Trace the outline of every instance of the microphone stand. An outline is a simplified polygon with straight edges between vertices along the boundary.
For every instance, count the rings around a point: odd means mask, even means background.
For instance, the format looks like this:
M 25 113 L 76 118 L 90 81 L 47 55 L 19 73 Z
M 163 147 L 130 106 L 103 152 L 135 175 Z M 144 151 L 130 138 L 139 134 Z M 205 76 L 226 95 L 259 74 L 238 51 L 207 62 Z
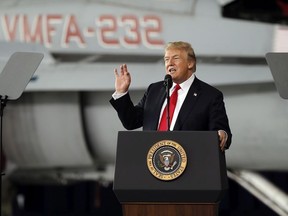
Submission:
M 169 107 L 170 103 L 170 91 L 169 91 L 172 86 L 172 79 L 171 75 L 167 74 L 164 79 L 164 85 L 166 88 L 166 89 L 167 107 L 166 105 L 167 113 L 166 111 L 167 115 L 167 131 L 170 131 L 170 111 Z
M 167 120 L 167 131 L 170 131 L 170 111 L 169 106 L 170 108 L 169 104 L 170 106 L 170 94 L 169 90 L 170 90 L 168 82 L 166 86 L 166 92 L 167 104 L 166 108 L 167 110 L 166 114 L 167 112 L 167 118 L 166 116 Z

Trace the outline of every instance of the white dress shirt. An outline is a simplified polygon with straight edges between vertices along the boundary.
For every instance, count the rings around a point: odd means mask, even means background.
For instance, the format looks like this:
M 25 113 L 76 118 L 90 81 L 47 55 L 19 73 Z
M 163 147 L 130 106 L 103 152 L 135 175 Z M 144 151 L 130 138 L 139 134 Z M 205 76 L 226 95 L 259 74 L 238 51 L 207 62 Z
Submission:
M 195 78 L 195 74 L 193 73 L 190 78 L 189 78 L 184 82 L 180 84 L 181 89 L 178 90 L 178 96 L 176 105 L 171 123 L 170 124 L 170 131 L 174 130 L 173 129 L 177 118 L 180 110 L 188 92 L 190 87 L 192 84 Z M 158 125 L 158 127 L 160 122 L 162 114 L 165 108 L 167 103 L 167 98 L 163 103 L 159 119 Z M 176 85 L 174 82 L 173 85 L 170 90 L 170 97 L 174 90 Z

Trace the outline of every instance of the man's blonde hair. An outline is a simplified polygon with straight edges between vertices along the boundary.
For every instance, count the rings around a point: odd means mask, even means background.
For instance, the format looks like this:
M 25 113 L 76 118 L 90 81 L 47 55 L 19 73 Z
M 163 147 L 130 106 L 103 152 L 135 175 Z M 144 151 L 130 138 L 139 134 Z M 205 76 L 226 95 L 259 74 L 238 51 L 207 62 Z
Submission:
M 187 56 L 189 60 L 193 60 L 195 62 L 193 67 L 192 69 L 194 73 L 196 70 L 196 57 L 193 49 L 190 43 L 181 41 L 176 41 L 174 42 L 168 42 L 166 46 L 165 47 L 164 51 L 166 52 L 168 50 L 172 49 L 176 49 L 183 50 L 187 52 Z

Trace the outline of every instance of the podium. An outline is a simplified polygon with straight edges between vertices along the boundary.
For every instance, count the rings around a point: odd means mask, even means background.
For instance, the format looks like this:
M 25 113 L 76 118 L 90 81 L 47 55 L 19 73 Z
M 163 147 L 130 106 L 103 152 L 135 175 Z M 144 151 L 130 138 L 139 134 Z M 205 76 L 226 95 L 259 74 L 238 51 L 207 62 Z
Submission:
M 115 174 L 113 189 L 117 198 L 122 205 L 123 216 L 190 216 L 194 215 L 207 216 L 214 216 L 218 215 L 218 205 L 228 188 L 225 153 L 220 150 L 217 131 L 169 131 L 165 132 L 149 131 L 119 131 L 118 135 Z

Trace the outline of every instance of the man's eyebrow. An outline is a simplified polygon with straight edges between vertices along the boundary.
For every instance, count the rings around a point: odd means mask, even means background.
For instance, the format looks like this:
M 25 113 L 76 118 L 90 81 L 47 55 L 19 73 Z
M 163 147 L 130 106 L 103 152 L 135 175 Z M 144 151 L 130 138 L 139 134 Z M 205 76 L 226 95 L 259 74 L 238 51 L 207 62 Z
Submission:
M 172 58 L 179 57 L 181 56 L 177 54 L 172 56 L 171 55 Z M 167 56 L 164 56 L 164 60 L 165 59 L 171 58 Z

